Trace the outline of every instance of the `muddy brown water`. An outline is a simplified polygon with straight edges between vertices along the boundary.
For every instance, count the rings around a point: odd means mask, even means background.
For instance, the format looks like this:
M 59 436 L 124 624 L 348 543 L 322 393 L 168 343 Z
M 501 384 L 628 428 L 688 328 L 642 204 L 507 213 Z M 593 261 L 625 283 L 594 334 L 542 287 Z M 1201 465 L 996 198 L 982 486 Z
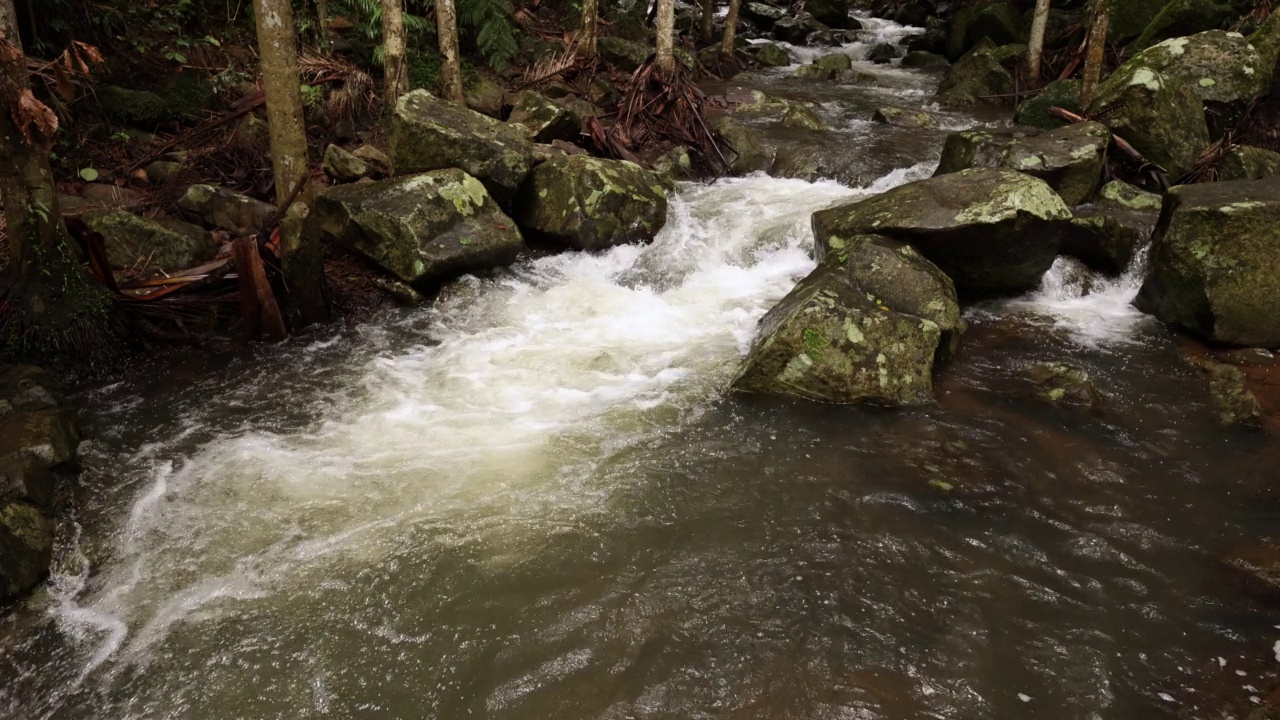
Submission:
M 0 621 L 0 716 L 16 718 L 1198 718 L 1226 699 L 1247 704 L 1270 669 L 1275 620 L 1225 582 L 1215 560 L 1230 547 L 1274 528 L 1279 450 L 1270 436 L 1218 427 L 1205 384 L 1171 333 L 1128 307 L 1137 276 L 1101 283 L 1084 296 L 1055 268 L 1041 293 L 970 309 L 962 351 L 938 376 L 936 406 L 892 412 L 730 396 L 723 392 L 760 316 L 812 267 L 809 213 L 929 174 L 945 131 L 918 135 L 883 158 L 898 132 L 858 123 L 886 89 L 808 87 L 768 75 L 753 86 L 824 98 L 823 114 L 848 126 L 827 141 L 855 149 L 873 180 L 858 187 L 760 177 L 681 187 L 664 234 L 652 246 L 536 258 L 492 277 L 463 281 L 436 305 L 338 335 L 298 339 L 216 368 L 150 374 L 83 394 L 87 426 L 79 516 L 67 518 L 51 583 Z M 1098 414 L 1051 408 L 1029 397 L 1023 369 L 1046 360 L 1084 367 L 1106 399 Z M 925 108 L 934 76 L 894 70 L 897 104 Z M 870 41 L 899 31 L 881 24 Z

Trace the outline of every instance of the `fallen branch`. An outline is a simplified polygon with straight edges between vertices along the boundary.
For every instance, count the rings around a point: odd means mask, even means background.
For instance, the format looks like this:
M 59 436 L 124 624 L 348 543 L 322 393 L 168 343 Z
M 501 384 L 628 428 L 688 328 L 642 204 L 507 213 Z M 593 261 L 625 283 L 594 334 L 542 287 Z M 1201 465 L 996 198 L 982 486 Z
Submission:
M 1137 163 L 1142 167 L 1152 169 L 1153 174 L 1164 189 L 1170 186 L 1166 172 L 1162 167 L 1146 158 L 1124 138 L 1118 135 L 1108 127 L 1114 146 Z M 1074 124 L 1087 121 L 1100 122 L 1097 118 L 1076 113 L 1057 106 L 1051 106 L 1047 111 L 1050 115 Z

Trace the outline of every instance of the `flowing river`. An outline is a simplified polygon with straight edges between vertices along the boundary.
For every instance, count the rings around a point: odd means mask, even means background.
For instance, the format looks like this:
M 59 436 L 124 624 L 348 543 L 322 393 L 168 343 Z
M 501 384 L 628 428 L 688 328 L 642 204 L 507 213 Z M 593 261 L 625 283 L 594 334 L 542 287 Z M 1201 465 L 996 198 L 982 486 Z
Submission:
M 962 352 L 937 378 L 937 406 L 895 413 L 726 395 L 724 391 L 764 312 L 813 267 L 810 213 L 931 174 L 945 130 L 905 131 L 864 121 L 878 103 L 927 108 L 937 75 L 856 63 L 884 80 L 875 86 L 797 85 L 779 71 L 751 82 L 821 102 L 820 113 L 840 130 L 822 151 L 861 158 L 846 183 L 753 177 L 682 186 L 654 244 L 531 259 L 491 278 L 462 280 L 431 308 L 404 311 L 384 323 L 259 351 L 221 369 L 201 368 L 99 388 L 80 398 L 88 410 L 80 516 L 67 519 L 50 585 L 0 621 L 0 716 L 8 718 L 1114 718 L 1175 717 L 1196 705 L 1199 678 L 1212 666 L 1254 673 L 1241 659 L 1280 637 L 1280 629 L 1216 580 L 1214 558 L 1269 522 L 1261 504 L 1280 457 L 1273 442 L 1216 426 L 1204 381 L 1181 359 L 1175 336 L 1130 308 L 1141 270 L 1085 289 L 1062 260 L 1035 295 L 969 309 Z M 1063 413 L 1025 399 L 1024 367 L 1063 360 L 1087 369 L 1106 398 L 1102 415 Z M 909 32 L 877 21 L 865 41 L 845 48 L 858 59 L 872 43 Z M 948 115 L 961 128 L 981 119 Z

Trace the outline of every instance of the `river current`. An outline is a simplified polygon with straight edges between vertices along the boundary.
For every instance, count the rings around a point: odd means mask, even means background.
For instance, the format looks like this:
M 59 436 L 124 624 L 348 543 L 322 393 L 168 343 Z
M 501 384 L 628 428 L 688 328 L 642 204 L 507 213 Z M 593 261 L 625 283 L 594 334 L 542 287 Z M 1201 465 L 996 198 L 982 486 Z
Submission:
M 1206 388 L 1170 333 L 1129 306 L 1141 278 L 1141 260 L 1122 278 L 1084 282 L 1066 260 L 1049 272 L 1039 293 L 969 309 L 961 354 L 939 372 L 935 407 L 891 412 L 732 396 L 724 392 L 761 316 L 813 267 L 810 213 L 930 175 L 946 128 L 996 120 L 951 115 L 938 131 L 903 131 L 865 121 L 878 102 L 929 108 L 937 76 L 861 62 L 867 47 L 910 30 L 873 20 L 866 38 L 844 49 L 883 83 L 854 87 L 802 86 L 776 70 L 751 86 L 817 101 L 835 151 L 858 156 L 867 182 L 748 177 L 679 187 L 665 228 L 653 244 L 535 258 L 487 278 L 463 278 L 429 308 L 406 310 L 381 323 L 259 350 L 224 367 L 138 379 L 88 391 L 80 516 L 65 518 L 53 579 L 0 624 L 0 716 L 10 718 L 1128 718 L 1193 716 L 1205 668 L 1241 666 L 1243 687 L 1256 670 L 1243 660 L 1280 637 L 1269 620 L 1217 581 L 1214 558 L 1267 523 L 1267 488 L 1280 454 L 1266 439 L 1217 427 Z M 1027 399 L 1021 372 L 1031 363 L 1063 360 L 1086 368 L 1106 398 L 1102 414 L 1063 413 Z

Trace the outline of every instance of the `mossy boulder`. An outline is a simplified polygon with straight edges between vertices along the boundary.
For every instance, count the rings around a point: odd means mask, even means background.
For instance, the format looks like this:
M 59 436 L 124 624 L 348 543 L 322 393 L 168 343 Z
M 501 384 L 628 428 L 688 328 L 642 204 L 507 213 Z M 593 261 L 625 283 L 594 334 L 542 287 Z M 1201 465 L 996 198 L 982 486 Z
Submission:
M 564 105 L 552 101 L 533 91 L 523 91 L 516 96 L 508 122 L 521 125 L 528 129 L 536 143 L 549 143 L 555 140 L 572 140 L 582 133 L 582 120 Z
M 758 28 L 767 32 L 778 21 L 785 17 L 788 13 L 785 9 L 761 2 L 749 2 L 742 4 L 740 11 L 741 17 L 747 19 Z
M 867 60 L 875 64 L 888 64 L 898 57 L 898 51 L 895 45 L 887 43 L 879 43 L 871 48 L 868 52 L 867 56 Z
M 997 47 L 985 40 L 957 60 L 949 69 L 936 93 L 940 103 L 948 107 L 961 109 L 974 106 L 985 98 L 1011 93 L 1014 89 L 1013 77 L 1003 64 Z
M 785 67 L 791 65 L 791 59 L 788 53 L 776 44 L 768 42 L 754 44 L 750 47 L 750 51 L 756 62 L 766 67 Z
M 96 91 L 97 99 L 107 117 L 121 124 L 139 127 L 145 129 L 153 129 L 159 124 L 174 119 L 175 114 L 163 97 L 152 91 L 130 89 L 113 85 L 104 85 Z
M 1001 0 L 971 4 L 955 13 L 949 22 L 947 38 L 946 53 L 950 60 L 956 61 L 985 39 L 997 45 L 1021 42 L 1026 39 L 1023 24 L 1023 17 L 1012 3 Z
M 1192 362 L 1207 375 L 1216 418 L 1223 426 L 1240 426 L 1252 428 L 1259 428 L 1263 426 L 1263 412 L 1260 404 L 1256 397 L 1246 386 L 1246 377 L 1243 371 L 1232 365 L 1213 361 L 1206 358 L 1196 358 Z
M 1162 207 L 1163 201 L 1160 195 L 1147 191 L 1122 181 L 1111 181 L 1104 185 L 1099 192 L 1098 204 L 1113 204 L 1119 207 L 1134 211 L 1159 213 Z
M 351 152 L 335 144 L 331 144 L 326 147 L 322 160 L 322 168 L 327 175 L 336 182 L 343 183 L 354 182 L 370 175 L 371 171 L 369 164 Z
M 464 92 L 464 100 L 468 108 L 490 117 L 500 119 L 506 104 L 506 90 L 492 80 L 480 76 L 467 83 Z
M 809 37 L 815 33 L 823 33 L 830 30 L 826 25 L 816 20 L 810 12 L 802 12 L 797 15 L 783 17 L 774 24 L 771 33 L 774 38 L 796 45 L 811 44 L 815 45 L 820 43 L 808 43 Z M 830 42 L 821 43 L 829 46 Z
M 1269 82 L 1280 55 L 1280 13 L 1273 11 L 1258 29 L 1251 34 L 1248 39 L 1251 46 L 1255 48 L 1262 64 L 1263 73 Z
M 1121 45 L 1125 44 L 1141 35 L 1147 27 L 1166 5 L 1169 0 L 1109 0 L 1108 7 L 1110 13 L 1108 35 L 1110 41 Z
M 1280 173 L 1280 153 L 1265 149 L 1246 145 L 1236 145 L 1224 154 L 1218 166 L 1218 181 L 1253 180 L 1276 176 Z
M 185 223 L 165 222 L 147 219 L 122 210 L 104 210 L 85 214 L 81 217 L 91 229 L 103 235 L 109 261 L 113 267 L 120 269 L 145 267 L 170 272 L 193 267 L 212 259 L 217 251 L 208 233 L 199 227 Z
M 731 172 L 737 175 L 743 175 L 768 170 L 773 163 L 773 153 L 766 147 L 757 131 L 724 115 L 712 122 L 711 129 L 726 142 L 732 154 L 729 158 Z
M 275 226 L 278 214 L 274 205 L 245 196 L 223 187 L 204 184 L 191 185 L 177 203 L 178 210 L 189 220 L 224 229 L 237 236 L 254 235 L 271 230 Z
M 806 11 L 812 15 L 815 20 L 831 28 L 840 29 L 862 29 L 861 24 L 849 14 L 853 4 L 850 0 L 806 0 L 804 7 Z
M 316 200 L 316 222 L 320 232 L 328 239 L 351 248 L 406 283 L 428 287 L 464 274 L 511 264 L 523 247 L 522 237 L 514 221 L 503 213 L 479 180 L 454 167 L 377 182 L 337 186 L 322 193 Z
M 1060 197 L 1041 179 L 1010 170 L 981 168 L 965 170 L 903 185 L 880 195 L 815 213 L 812 221 L 819 257 L 856 235 L 874 233 L 907 242 L 951 277 L 962 295 L 987 296 L 1025 292 L 1036 287 L 1058 254 L 1063 235 L 1071 228 L 1071 213 Z
M 29 503 L 21 500 L 0 500 L 0 602 L 29 590 L 42 580 L 47 573 L 51 561 L 54 536 L 54 524 L 51 518 Z
M 1067 407 L 1097 411 L 1101 409 L 1102 398 L 1085 370 L 1073 365 L 1061 363 L 1041 363 L 1026 368 L 1024 375 L 1031 385 L 1033 398 L 1048 405 Z
M 654 52 L 649 46 L 616 37 L 602 37 L 597 40 L 599 56 L 622 71 L 633 72 L 646 62 Z
M 1134 304 L 1165 322 L 1178 324 L 1210 340 L 1236 346 L 1280 348 L 1280 274 L 1275 271 L 1280 254 L 1280 178 L 1177 186 L 1168 191 L 1154 236 L 1151 254 L 1151 270 Z
M 1189 169 L 1210 142 L 1209 130 L 1205 118 L 1203 103 L 1185 81 L 1127 62 L 1099 86 L 1097 96 L 1089 108 L 1089 115 L 1096 117 L 1105 115 L 1108 125 L 1114 133 L 1127 141 L 1150 161 L 1160 166 L 1172 177 L 1179 177 Z
M 423 90 L 415 90 L 400 98 L 393 113 L 390 140 L 390 154 L 395 174 L 408 174 L 453 168 L 457 168 L 481 181 L 501 207 L 508 208 L 532 164 L 533 149 L 530 134 L 524 126 L 505 123 L 438 98 Z
M 906 68 L 918 68 L 927 69 L 948 67 L 951 63 L 945 56 L 936 53 L 919 50 L 913 50 L 906 53 L 901 60 L 900 66 Z
M 1126 62 L 1133 70 L 1144 69 L 1183 81 L 1201 101 L 1241 105 L 1246 104 L 1266 90 L 1269 77 L 1259 54 L 1240 33 L 1213 30 L 1193 35 L 1168 39 L 1145 49 Z
M 1072 221 L 1073 228 L 1064 235 L 1061 250 L 1062 254 L 1075 257 L 1091 269 L 1112 276 L 1121 274 L 1129 267 L 1140 243 L 1145 237 L 1138 228 L 1102 214 L 1078 210 Z
M 969 130 L 952 133 L 947 137 L 936 174 L 941 175 L 975 167 L 1005 168 L 1025 173 L 1046 181 L 1060 196 L 1067 205 L 1074 206 L 1088 201 L 1101 186 L 1107 148 L 1110 142 L 1110 132 L 1105 126 L 1095 122 L 1083 122 L 1042 133 L 1009 132 L 1005 133 L 982 130 Z
M 1019 104 L 1015 114 L 1015 122 L 1020 125 L 1045 129 L 1054 129 L 1067 125 L 1066 121 L 1049 113 L 1049 108 L 1058 107 L 1076 113 L 1080 112 L 1080 96 L 1082 81 L 1076 79 L 1055 80 L 1044 87 L 1039 94 Z
M 872 117 L 872 121 L 909 129 L 929 128 L 936 127 L 937 123 L 936 118 L 930 113 L 919 110 L 909 110 L 897 107 L 886 106 L 876 110 Z
M 852 59 L 849 55 L 842 53 L 830 53 L 818 57 L 813 60 L 811 64 L 815 66 L 820 70 L 826 72 L 836 72 L 852 69 Z
M 1223 27 L 1238 15 L 1228 3 L 1212 0 L 1169 0 L 1165 4 L 1130 45 L 1130 50 L 1140 50 L 1167 38 L 1180 37 Z M 1121 5 L 1130 0 L 1115 0 L 1115 4 Z
M 627 243 L 651 241 L 666 223 L 668 180 L 627 161 L 601 159 L 582 154 L 551 159 L 537 166 L 530 175 L 520 193 L 516 218 L 523 227 L 571 247 L 586 250 L 597 250 Z
M 950 279 L 906 244 L 877 236 L 850 236 L 820 262 L 818 267 L 761 319 L 756 338 L 731 387 L 738 392 L 795 397 L 813 401 L 844 404 L 866 403 L 890 406 L 914 406 L 932 402 L 932 369 L 946 336 L 960 332 L 959 305 Z

